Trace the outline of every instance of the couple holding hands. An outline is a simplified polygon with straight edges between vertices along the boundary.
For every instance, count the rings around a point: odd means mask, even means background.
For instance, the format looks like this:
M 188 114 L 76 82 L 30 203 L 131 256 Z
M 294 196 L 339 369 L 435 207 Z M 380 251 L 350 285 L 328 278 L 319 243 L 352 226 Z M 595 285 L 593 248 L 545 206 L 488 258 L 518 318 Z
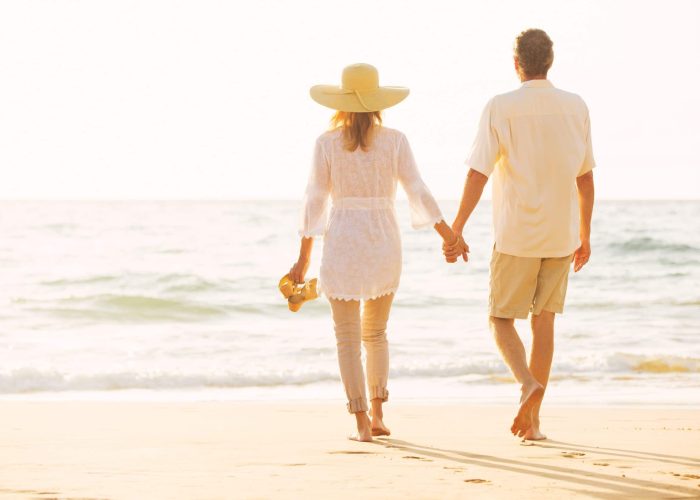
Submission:
M 571 263 L 578 272 L 590 257 L 590 228 L 594 197 L 592 151 L 588 108 L 580 96 L 555 88 L 546 77 L 553 60 L 553 43 L 544 31 L 530 28 L 516 37 L 513 65 L 523 85 L 516 90 L 493 97 L 483 110 L 476 139 L 466 163 L 468 172 L 459 210 L 452 225 L 447 224 L 436 202 L 421 177 L 405 134 L 382 125 L 381 111 L 402 101 L 409 94 L 408 88 L 379 86 L 377 69 L 364 63 L 345 67 L 341 86 L 317 85 L 309 90 L 314 101 L 335 110 L 330 129 L 317 139 L 302 211 L 300 256 L 288 275 L 296 283 L 304 283 L 315 235 L 325 237 L 319 284 L 331 304 L 341 377 L 348 400 L 347 410 L 356 416 L 357 432 L 352 438 L 363 442 L 391 433 L 384 422 L 383 405 L 388 399 L 389 356 L 386 329 L 394 294 L 398 288 L 402 266 L 400 233 L 394 207 L 397 183 L 401 183 L 409 201 L 412 227 L 419 228 L 433 227 L 441 237 L 446 262 L 467 261 L 469 248 L 461 234 L 489 178 L 493 176 L 493 218 L 495 241 L 490 268 L 489 324 L 503 358 L 521 386 L 521 399 L 510 432 L 527 440 L 546 439 L 541 431 L 539 414 L 552 362 L 555 313 L 562 313 Z M 529 364 L 513 319 L 526 319 L 530 312 L 533 340 Z M 366 349 L 366 383 L 361 356 L 361 343 Z

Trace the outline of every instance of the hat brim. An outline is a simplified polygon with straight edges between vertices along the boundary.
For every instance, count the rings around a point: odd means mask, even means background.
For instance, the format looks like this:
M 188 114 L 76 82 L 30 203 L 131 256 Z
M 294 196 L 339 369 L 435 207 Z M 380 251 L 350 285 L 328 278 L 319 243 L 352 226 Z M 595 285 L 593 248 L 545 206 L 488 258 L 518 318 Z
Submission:
M 402 87 L 379 87 L 375 89 L 367 91 L 359 91 L 362 101 L 360 101 L 354 92 L 343 89 L 341 87 L 329 85 L 315 85 L 310 90 L 310 95 L 313 100 L 322 105 L 335 110 L 349 112 L 370 112 L 383 110 L 393 106 L 404 100 L 410 92 L 408 88 Z

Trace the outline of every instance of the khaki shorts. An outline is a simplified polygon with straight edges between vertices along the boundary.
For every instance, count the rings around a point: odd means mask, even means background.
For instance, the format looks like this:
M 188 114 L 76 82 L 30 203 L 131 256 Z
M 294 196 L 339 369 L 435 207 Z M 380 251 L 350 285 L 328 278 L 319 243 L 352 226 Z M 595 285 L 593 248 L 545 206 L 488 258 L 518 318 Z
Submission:
M 572 256 L 553 258 L 542 258 L 520 257 L 504 254 L 497 252 L 494 247 L 490 267 L 490 282 L 489 315 L 498 318 L 511 318 L 526 319 L 529 311 L 538 316 L 543 310 L 555 313 L 562 313 L 565 299 Z

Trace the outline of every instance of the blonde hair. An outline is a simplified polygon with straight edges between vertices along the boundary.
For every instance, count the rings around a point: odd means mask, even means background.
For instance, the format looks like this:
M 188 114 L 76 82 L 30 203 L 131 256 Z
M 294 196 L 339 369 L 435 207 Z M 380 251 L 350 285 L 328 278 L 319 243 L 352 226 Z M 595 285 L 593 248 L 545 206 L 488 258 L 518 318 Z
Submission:
M 367 112 L 351 112 L 337 111 L 331 119 L 331 129 L 341 128 L 344 136 L 345 148 L 349 151 L 355 151 L 358 147 L 363 151 L 367 151 L 371 143 L 371 136 L 375 127 L 381 126 L 382 122 L 381 111 Z

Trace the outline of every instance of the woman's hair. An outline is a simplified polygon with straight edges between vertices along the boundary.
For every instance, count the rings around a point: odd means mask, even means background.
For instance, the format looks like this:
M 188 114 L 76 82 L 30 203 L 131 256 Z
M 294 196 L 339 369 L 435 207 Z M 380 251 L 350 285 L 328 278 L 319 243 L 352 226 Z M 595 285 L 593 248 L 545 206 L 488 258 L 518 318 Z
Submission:
M 351 112 L 337 111 L 331 119 L 331 129 L 341 128 L 344 136 L 345 148 L 349 151 L 355 151 L 359 146 L 362 151 L 367 151 L 370 145 L 372 133 L 375 127 L 381 126 L 382 120 L 380 111 L 368 112 Z

